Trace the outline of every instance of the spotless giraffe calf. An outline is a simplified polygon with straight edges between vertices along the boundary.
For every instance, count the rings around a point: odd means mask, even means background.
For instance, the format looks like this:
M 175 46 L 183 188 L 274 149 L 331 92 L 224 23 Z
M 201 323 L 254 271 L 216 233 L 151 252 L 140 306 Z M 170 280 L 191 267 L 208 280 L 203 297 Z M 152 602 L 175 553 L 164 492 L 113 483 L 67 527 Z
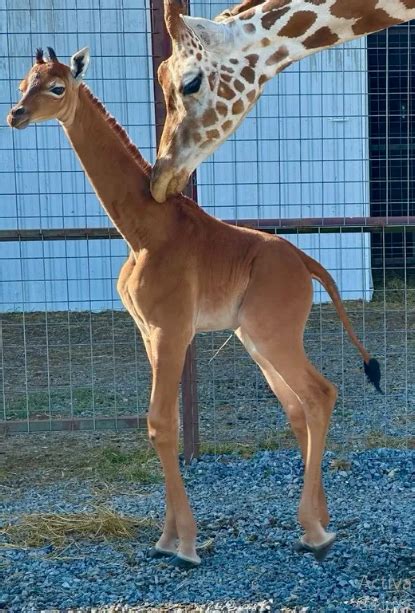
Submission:
M 333 280 L 322 266 L 284 239 L 255 231 L 231 226 L 210 216 L 191 200 L 180 194 L 161 206 L 152 196 L 150 190 L 150 168 L 123 129 L 82 81 L 90 59 L 87 48 L 75 53 L 69 67 L 60 62 L 51 48 L 47 59 L 39 49 L 34 64 L 20 84 L 21 98 L 7 116 L 10 127 L 21 129 L 38 121 L 57 120 L 77 155 L 104 209 L 130 247 L 130 255 L 120 272 L 118 288 L 122 301 L 140 330 L 152 370 L 152 388 L 148 419 L 149 436 L 159 456 L 165 477 L 166 511 L 163 532 L 152 550 L 153 557 L 166 556 L 177 566 L 188 568 L 201 564 L 196 549 L 196 526 L 181 476 L 178 455 L 178 390 L 187 349 L 196 332 L 233 329 L 260 368 L 284 408 L 300 446 L 305 465 L 304 484 L 298 512 L 299 521 L 304 530 L 299 545 L 300 550 L 313 552 L 317 559 L 324 559 L 336 536 L 327 530 L 329 517 L 321 476 L 321 464 L 330 417 L 336 400 L 336 389 L 309 361 L 303 348 L 303 332 L 313 302 L 312 278 L 317 279 L 326 289 L 351 340 L 363 358 L 366 375 L 379 391 L 380 365 L 369 354 L 355 335 Z

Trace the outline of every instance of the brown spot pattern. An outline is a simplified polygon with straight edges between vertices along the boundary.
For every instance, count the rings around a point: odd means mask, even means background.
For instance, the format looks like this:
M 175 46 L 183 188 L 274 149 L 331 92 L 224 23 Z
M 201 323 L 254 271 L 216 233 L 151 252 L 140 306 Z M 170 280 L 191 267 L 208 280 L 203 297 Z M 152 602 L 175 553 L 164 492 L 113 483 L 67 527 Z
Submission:
M 210 73 L 208 79 L 209 84 L 211 91 L 213 91 L 215 87 L 216 81 L 217 73 Z
M 247 81 L 252 84 L 255 80 L 255 71 L 249 66 L 245 66 L 241 72 L 241 76 Z
M 415 0 L 402 0 L 402 1 L 406 8 L 411 9 L 415 8 Z
M 244 31 L 247 33 L 252 33 L 256 31 L 256 29 L 255 25 L 250 23 L 251 24 L 245 24 L 243 27 Z
M 379 30 L 384 29 L 392 25 L 400 23 L 402 21 L 389 16 L 383 9 L 379 9 L 360 19 L 357 23 L 353 25 L 353 32 L 357 35 L 362 35 L 367 33 L 374 32 Z
M 201 143 L 199 142 L 203 139 L 202 138 L 199 132 L 194 132 L 193 135 L 193 139 L 196 144 Z
M 279 9 L 291 3 L 291 0 L 267 0 L 264 4 L 262 8 L 263 12 L 267 12 L 271 10 L 278 9 Z
M 338 35 L 332 32 L 329 27 L 322 27 L 313 34 L 303 41 L 304 46 L 309 49 L 324 47 L 332 45 L 339 41 Z
M 232 79 L 231 75 L 227 74 L 221 74 L 221 78 L 224 82 L 229 83 Z
M 327 1 L 325 0 L 304 0 L 307 2 L 318 6 L 323 4 Z
M 205 112 L 202 117 L 202 124 L 205 128 L 206 127 L 216 124 L 219 118 L 216 112 L 213 108 L 211 108 L 206 111 Z
M 206 132 L 206 135 L 208 139 L 216 139 L 220 137 L 220 134 L 218 130 L 216 129 L 212 130 L 210 130 Z
M 216 107 L 217 112 L 221 115 L 224 116 L 226 116 L 228 112 L 228 108 L 227 108 L 226 104 L 225 104 L 221 102 L 217 102 Z
M 223 131 L 226 132 L 233 126 L 233 122 L 230 120 L 228 120 L 221 126 Z
M 202 55 L 201 53 L 197 53 L 196 57 L 198 61 L 201 61 L 202 59 Z
M 273 10 L 267 13 L 263 16 L 261 20 L 263 28 L 269 30 L 276 22 L 280 18 L 286 13 L 290 10 L 290 6 L 279 10 Z
M 261 75 L 259 79 L 259 85 L 261 88 L 263 84 L 264 85 L 267 82 L 268 78 L 266 75 Z
M 235 58 L 231 58 L 230 61 L 230 63 L 234 64 L 234 65 L 239 63 L 239 60 Z
M 269 57 L 266 62 L 266 65 L 270 66 L 271 65 L 278 63 L 288 57 L 289 54 L 287 48 L 284 46 L 282 46 Z
M 233 104 L 232 108 L 232 112 L 234 115 L 238 115 L 242 113 L 244 110 L 244 105 L 242 100 L 239 100 Z
M 253 102 L 255 100 L 256 96 L 256 90 L 252 90 L 247 94 L 247 98 L 249 102 Z
M 188 127 L 185 127 L 182 132 L 181 135 L 181 142 L 182 146 L 186 148 L 190 143 L 191 133 Z
M 374 10 L 378 0 L 346 0 L 336 0 L 330 10 L 332 15 L 339 18 L 354 19 L 363 17 Z
M 236 79 L 235 78 L 234 85 L 235 89 L 240 93 L 244 91 L 245 87 L 245 86 L 240 80 Z
M 225 99 L 230 100 L 234 98 L 236 94 L 235 93 L 226 83 L 221 80 L 219 85 L 218 92 L 218 96 Z
M 299 11 L 290 18 L 288 22 L 278 33 L 280 36 L 284 36 L 292 38 L 296 38 L 305 34 L 310 27 L 314 24 L 317 18 L 317 14 L 311 11 Z
M 258 61 L 259 57 L 257 54 L 249 54 L 251 55 L 247 55 L 245 59 L 248 60 L 250 66 L 254 68 L 256 65 Z
M 270 45 L 271 44 L 271 40 L 268 38 L 263 38 L 261 41 L 261 45 L 262 47 L 266 47 Z

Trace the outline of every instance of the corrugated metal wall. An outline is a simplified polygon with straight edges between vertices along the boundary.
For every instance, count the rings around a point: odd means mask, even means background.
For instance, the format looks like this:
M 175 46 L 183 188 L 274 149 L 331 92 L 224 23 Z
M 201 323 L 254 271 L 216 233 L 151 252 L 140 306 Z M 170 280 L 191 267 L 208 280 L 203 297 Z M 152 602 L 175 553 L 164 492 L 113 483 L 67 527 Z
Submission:
M 105 227 L 109 224 L 59 126 L 49 123 L 18 132 L 8 129 L 4 119 L 10 106 L 17 98 L 17 84 L 30 66 L 33 50 L 39 46 L 52 45 L 61 59 L 66 59 L 79 48 L 90 45 L 92 58 L 87 80 L 89 85 L 125 127 L 147 158 L 153 159 L 155 139 L 153 127 L 151 67 L 148 0 L 32 0 L 28 5 L 27 0 L 0 0 L 0 108 L 2 119 L 0 126 L 0 196 L 1 228 L 36 228 Z M 200 202 L 210 212 L 222 218 L 293 218 L 365 215 L 369 213 L 367 129 L 366 54 L 364 40 L 321 54 L 292 67 L 268 84 L 266 94 L 236 134 L 198 173 Z M 97 310 L 121 307 L 115 289 L 115 280 L 127 250 L 122 241 L 62 241 L 30 243 L 0 243 L 0 310 Z M 315 235 L 294 237 L 295 242 L 326 265 L 334 274 L 345 298 L 370 298 L 370 236 L 348 234 L 344 235 Z M 192 2 L 193 14 L 206 15 L 219 12 L 227 3 Z

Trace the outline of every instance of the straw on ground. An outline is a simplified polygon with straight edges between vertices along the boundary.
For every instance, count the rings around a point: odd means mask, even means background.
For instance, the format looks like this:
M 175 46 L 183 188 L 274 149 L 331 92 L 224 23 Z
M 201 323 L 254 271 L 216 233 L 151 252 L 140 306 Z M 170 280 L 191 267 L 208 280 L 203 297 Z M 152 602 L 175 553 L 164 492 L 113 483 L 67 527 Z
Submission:
M 112 509 L 103 506 L 96 507 L 90 512 L 68 514 L 38 513 L 23 515 L 15 522 L 8 522 L 0 530 L 0 536 L 4 540 L 0 544 L 0 548 L 24 548 L 41 547 L 49 545 L 59 548 L 65 547 L 76 541 L 85 539 L 96 541 L 114 539 L 132 539 L 140 537 L 146 540 L 150 539 L 160 528 L 157 521 L 151 518 L 140 518 L 121 515 Z

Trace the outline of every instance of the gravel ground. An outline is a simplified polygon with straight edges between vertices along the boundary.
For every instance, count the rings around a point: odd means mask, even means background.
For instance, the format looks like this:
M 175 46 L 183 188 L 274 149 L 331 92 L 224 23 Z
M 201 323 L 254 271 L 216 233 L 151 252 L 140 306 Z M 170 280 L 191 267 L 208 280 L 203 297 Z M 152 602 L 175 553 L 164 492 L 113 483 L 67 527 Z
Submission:
M 170 611 L 189 606 L 188 611 L 280 611 L 352 611 L 359 610 L 408 612 L 412 610 L 411 589 L 414 580 L 411 559 L 413 532 L 414 456 L 409 450 L 380 449 L 346 454 L 340 465 L 331 451 L 325 455 L 325 481 L 334 528 L 338 534 L 338 541 L 324 564 L 319 564 L 309 555 L 293 553 L 293 544 L 299 533 L 295 516 L 302 480 L 302 464 L 296 451 L 261 452 L 246 460 L 231 456 L 205 456 L 183 472 L 200 528 L 199 543 L 212 541 L 212 545 L 201 552 L 203 566 L 189 572 L 172 569 L 167 564 L 148 559 L 149 534 L 132 540 L 96 543 L 86 541 L 74 543 L 58 555 L 52 548 L 21 550 L 0 548 L 0 601 L 9 613 L 26 613 L 45 609 L 78 607 L 85 611 L 90 607 L 123 611 L 153 609 Z M 103 503 L 128 516 L 161 518 L 163 513 L 163 489 L 161 483 L 147 486 L 121 482 L 108 487 L 73 477 L 51 483 L 3 485 L 0 489 L 0 516 L 18 519 L 23 513 L 44 512 L 81 512 Z

